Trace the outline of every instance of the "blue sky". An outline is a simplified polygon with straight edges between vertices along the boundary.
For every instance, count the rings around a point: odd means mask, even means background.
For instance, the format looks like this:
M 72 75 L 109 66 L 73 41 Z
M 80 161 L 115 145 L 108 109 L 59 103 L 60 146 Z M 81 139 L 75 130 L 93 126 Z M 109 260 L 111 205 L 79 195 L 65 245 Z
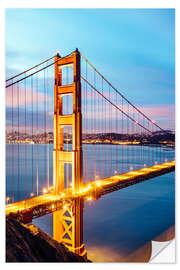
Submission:
M 62 56 L 78 48 L 81 52 L 101 73 L 131 101 L 143 109 L 147 113 L 153 109 L 157 111 L 162 108 L 165 113 L 159 117 L 155 115 L 154 118 L 165 128 L 174 128 L 174 91 L 175 85 L 174 81 L 175 71 L 175 11 L 172 9 L 6 9 L 6 58 L 7 78 L 28 68 L 49 57 L 54 56 L 58 50 Z

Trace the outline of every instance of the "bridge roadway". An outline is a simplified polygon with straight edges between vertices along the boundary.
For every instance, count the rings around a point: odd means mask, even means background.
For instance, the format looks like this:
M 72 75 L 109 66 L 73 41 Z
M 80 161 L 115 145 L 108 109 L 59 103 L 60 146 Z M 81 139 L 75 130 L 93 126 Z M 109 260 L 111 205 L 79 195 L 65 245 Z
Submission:
M 31 219 L 44 215 L 48 214 L 57 210 L 59 210 L 71 203 L 75 199 L 82 198 L 88 201 L 99 198 L 103 195 L 125 187 L 159 176 L 175 170 L 175 161 L 170 161 L 172 162 L 168 162 L 150 167 L 144 168 L 138 170 L 132 171 L 119 175 L 114 175 L 114 176 L 90 182 L 82 187 L 78 192 L 73 192 L 72 189 L 65 190 L 61 193 L 56 195 L 53 191 L 49 191 L 45 194 L 27 199 L 18 202 L 12 203 L 6 205 L 6 216 L 12 214 L 18 217 L 28 213 L 30 214 Z

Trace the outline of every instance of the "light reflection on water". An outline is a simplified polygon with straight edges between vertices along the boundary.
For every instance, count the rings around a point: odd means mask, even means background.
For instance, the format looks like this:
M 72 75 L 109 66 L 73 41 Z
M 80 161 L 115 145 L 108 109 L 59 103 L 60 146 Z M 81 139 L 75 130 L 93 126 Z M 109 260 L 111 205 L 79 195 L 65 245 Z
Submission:
M 89 257 L 98 262 L 98 256 L 101 261 L 148 261 L 150 249 L 149 247 L 151 240 L 156 239 L 163 232 L 174 225 L 174 187 L 173 183 L 174 179 L 174 173 L 159 177 L 118 191 L 103 197 L 85 209 L 84 214 L 84 238 Z M 113 259 L 108 255 L 113 253 Z M 161 241 L 166 241 L 162 238 L 161 236 Z
M 175 222 L 175 215 L 174 211 L 175 198 L 174 173 L 170 173 L 165 175 L 158 177 L 152 179 L 133 186 L 131 186 L 104 196 L 98 200 L 85 203 L 84 218 L 84 242 L 88 257 L 91 261 L 124 262 L 142 262 L 149 261 L 151 257 L 163 246 L 163 242 L 157 247 L 154 242 L 169 241 L 175 236 L 172 228 Z M 33 221 L 34 224 L 52 236 L 53 236 L 52 214 L 39 218 Z M 8 177 L 10 177 L 10 173 L 8 170 L 8 165 L 10 168 L 11 160 L 9 153 L 7 166 L 7 195 L 10 190 L 10 185 L 8 182 Z M 44 165 L 41 161 L 39 170 L 40 177 L 44 182 Z M 43 157 L 44 149 L 42 144 L 40 148 L 42 152 L 40 156 L 43 162 Z M 22 189 L 21 196 L 24 197 L 24 186 L 22 183 Z M 174 151 L 167 152 L 172 159 Z M 21 170 L 24 174 L 23 168 L 24 160 L 22 160 Z M 29 181 L 31 184 L 31 178 L 29 175 Z M 136 164 L 140 163 L 137 158 Z M 155 252 L 153 247 L 156 246 Z M 50 164 L 50 170 L 52 169 Z

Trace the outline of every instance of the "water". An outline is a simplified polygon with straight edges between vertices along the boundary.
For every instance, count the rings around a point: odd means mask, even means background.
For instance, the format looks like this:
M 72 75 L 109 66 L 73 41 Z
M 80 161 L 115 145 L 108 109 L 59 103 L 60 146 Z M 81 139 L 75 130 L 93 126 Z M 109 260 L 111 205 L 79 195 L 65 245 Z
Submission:
M 95 261 L 132 261 L 129 257 L 138 250 L 143 249 L 138 255 L 138 259 L 143 261 L 145 253 L 143 247 L 147 248 L 146 244 L 150 245 L 151 241 L 163 232 L 174 225 L 175 220 L 174 207 L 174 173 L 155 178 L 146 182 L 129 187 L 110 194 L 91 204 L 87 205 L 84 214 L 84 238 L 89 255 L 90 258 Z
M 174 182 L 175 174 L 174 172 L 128 187 L 104 196 L 98 200 L 85 203 L 84 218 L 84 243 L 89 259 L 96 261 L 120 262 L 125 261 L 149 261 L 166 243 L 174 237 L 175 211 L 175 187 Z M 29 165 L 27 170 L 28 172 L 26 192 L 24 183 L 25 171 L 25 161 L 24 156 L 25 146 L 19 144 L 21 156 L 19 163 L 21 179 L 20 186 L 21 188 L 20 197 L 23 198 L 30 192 L 32 185 L 32 174 L 36 175 L 35 165 L 38 160 L 34 160 L 33 174 L 32 171 L 31 160 L 32 148 L 35 153 L 37 145 L 28 145 L 29 149 L 27 159 Z M 47 153 L 47 145 L 39 145 L 39 155 L 38 159 L 39 167 L 39 177 L 40 187 L 42 187 L 47 183 L 46 174 L 46 167 L 47 155 L 45 158 L 43 153 Z M 34 220 L 33 223 L 53 237 L 52 214 Z M 7 168 L 7 186 L 7 194 L 11 194 L 11 185 L 12 179 L 11 175 L 12 153 L 12 145 L 7 145 L 7 160 L 6 164 Z M 128 151 L 136 153 L 130 159 L 126 160 L 126 165 L 130 165 L 134 164 L 135 168 L 139 167 L 141 162 L 138 158 L 139 146 L 129 146 Z M 93 173 L 94 165 L 96 167 L 108 164 L 108 158 L 105 154 L 102 161 L 96 156 L 96 164 L 90 164 L 89 169 L 89 180 Z M 49 180 L 52 184 L 52 145 L 50 145 L 50 167 L 49 171 L 50 175 Z M 14 184 L 17 190 L 18 170 L 17 161 L 13 160 L 16 164 L 14 174 Z M 173 159 L 174 150 L 167 151 L 168 159 Z M 147 162 L 148 157 L 147 153 L 148 149 L 144 146 L 144 161 Z M 92 145 L 86 145 L 86 154 L 92 152 Z M 105 153 L 115 146 L 107 145 L 104 148 Z M 17 156 L 18 147 L 14 144 L 14 156 Z M 115 151 L 111 158 L 115 160 Z M 36 178 L 33 184 L 35 189 Z M 151 151 L 155 151 L 152 147 Z M 115 162 L 113 170 L 116 166 Z

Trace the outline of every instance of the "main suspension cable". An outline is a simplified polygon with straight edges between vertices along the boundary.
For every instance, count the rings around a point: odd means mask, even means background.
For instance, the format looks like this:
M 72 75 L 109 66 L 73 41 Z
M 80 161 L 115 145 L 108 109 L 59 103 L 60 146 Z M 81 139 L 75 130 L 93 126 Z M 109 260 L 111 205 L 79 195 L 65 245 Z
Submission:
M 47 62 L 54 58 L 56 56 L 52 56 L 54 57 L 49 58 L 42 62 L 24 71 L 6 80 L 6 82 L 7 82 L 14 79 L 15 78 L 16 78 L 34 69 Z
M 144 127 L 138 122 L 133 119 L 133 118 L 123 111 L 115 104 L 107 98 L 101 93 L 90 83 L 82 76 L 80 77 L 92 88 L 97 92 L 105 99 L 113 106 L 125 115 L 127 116 L 125 117 L 127 117 L 135 123 L 147 131 L 151 133 L 153 133 L 145 127 Z
M 104 77 L 89 61 L 81 54 L 80 54 L 83 59 L 100 75 L 98 76 L 101 76 L 113 89 L 123 98 L 138 112 L 149 121 L 152 123 L 152 120 L 148 117 L 139 109 L 134 105 L 122 94 Z M 153 124 L 162 131 L 166 133 L 169 133 L 163 129 L 158 125 L 154 122 Z
M 7 88 L 21 81 L 30 77 L 39 72 L 44 70 L 58 62 L 63 59 L 72 55 L 73 52 L 71 53 L 70 54 L 63 57 L 61 57 L 52 63 L 40 69 L 39 70 L 32 73 L 14 82 L 7 85 L 6 84 L 6 88 Z

